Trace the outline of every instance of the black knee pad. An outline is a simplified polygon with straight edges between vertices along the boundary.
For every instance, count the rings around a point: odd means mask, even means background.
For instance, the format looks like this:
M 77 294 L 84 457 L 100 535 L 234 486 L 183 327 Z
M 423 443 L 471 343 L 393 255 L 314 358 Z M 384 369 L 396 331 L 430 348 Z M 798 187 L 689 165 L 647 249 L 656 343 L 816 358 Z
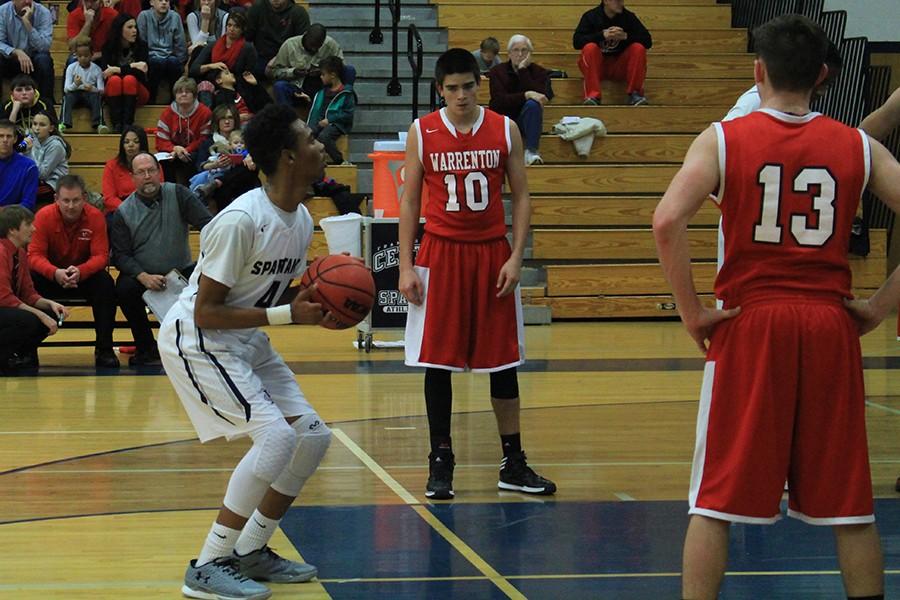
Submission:
M 504 370 L 490 373 L 490 381 L 491 397 L 498 399 L 514 399 L 519 397 L 519 391 L 517 377 L 517 369 L 514 367 Z

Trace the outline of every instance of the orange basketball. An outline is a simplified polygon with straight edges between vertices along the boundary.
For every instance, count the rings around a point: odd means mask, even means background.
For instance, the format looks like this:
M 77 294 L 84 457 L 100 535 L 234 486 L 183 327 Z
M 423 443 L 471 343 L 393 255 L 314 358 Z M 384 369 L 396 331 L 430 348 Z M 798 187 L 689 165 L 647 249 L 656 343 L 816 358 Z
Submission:
M 324 319 L 320 325 L 329 329 L 344 329 L 354 326 L 365 318 L 372 309 L 375 295 L 375 284 L 370 270 L 358 259 L 343 255 L 328 255 L 314 260 L 303 274 L 301 280 L 301 286 L 305 288 L 314 283 L 318 284 L 312 295 L 312 301 L 321 304 L 324 312 L 332 312 L 332 319 Z

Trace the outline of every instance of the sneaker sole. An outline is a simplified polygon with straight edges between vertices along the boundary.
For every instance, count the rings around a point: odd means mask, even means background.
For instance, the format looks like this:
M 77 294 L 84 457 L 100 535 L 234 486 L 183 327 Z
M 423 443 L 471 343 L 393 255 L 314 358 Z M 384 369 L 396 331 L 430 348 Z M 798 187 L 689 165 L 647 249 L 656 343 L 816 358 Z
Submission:
M 455 495 L 454 491 L 450 490 L 447 494 L 438 494 L 432 491 L 426 491 L 425 494 L 426 498 L 441 500 L 446 500 L 453 499 Z
M 272 590 L 267 590 L 266 592 L 254 595 L 234 596 L 223 595 L 212 592 L 207 592 L 192 588 L 185 584 L 182 588 L 182 594 L 186 597 L 204 600 L 264 600 L 270 598 L 272 594 Z
M 536 495 L 553 495 L 556 490 L 555 488 L 551 490 L 547 488 L 537 488 L 526 486 L 521 486 L 500 481 L 498 481 L 498 488 L 504 490 L 521 492 Z
M 269 576 L 257 578 L 247 573 L 242 571 L 242 574 L 256 581 L 263 581 L 273 583 L 302 583 L 307 582 L 315 578 L 318 572 L 316 568 L 309 572 L 294 576 L 283 577 L 275 576 Z

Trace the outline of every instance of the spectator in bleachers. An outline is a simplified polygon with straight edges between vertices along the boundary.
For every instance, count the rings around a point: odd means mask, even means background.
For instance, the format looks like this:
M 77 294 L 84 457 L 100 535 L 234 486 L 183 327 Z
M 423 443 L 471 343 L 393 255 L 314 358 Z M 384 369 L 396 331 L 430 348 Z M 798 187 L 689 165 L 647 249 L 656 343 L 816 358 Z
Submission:
M 135 184 L 131 169 L 131 163 L 134 157 L 141 152 L 148 153 L 149 149 L 147 135 L 143 128 L 135 125 L 129 125 L 124 128 L 120 137 L 118 154 L 107 161 L 103 172 L 102 185 L 102 191 L 105 214 L 109 215 L 114 212 L 125 199 L 135 191 Z
M 159 354 L 149 323 L 142 294 L 146 289 L 159 290 L 165 289 L 165 276 L 171 269 L 177 269 L 187 277 L 193 269 L 188 236 L 189 225 L 201 229 L 213 218 L 197 197 L 184 186 L 161 182 L 161 171 L 158 161 L 150 153 L 140 153 L 131 161 L 135 190 L 119 207 L 112 217 L 110 234 L 113 262 L 120 272 L 116 285 L 116 296 L 133 334 L 136 346 L 135 354 L 129 359 L 129 365 L 159 364 Z
M 38 169 L 33 160 L 16 151 L 17 137 L 16 126 L 7 119 L 0 119 L 0 206 L 20 204 L 29 209 L 34 209 L 38 183 Z
M 115 9 L 118 15 L 126 14 L 136 19 L 143 8 L 141 0 L 103 0 L 104 6 Z M 72 1 L 76 2 L 79 0 L 74 0 Z
M 5 79 L 20 73 L 33 76 L 42 97 L 50 106 L 54 106 L 54 68 L 50 52 L 53 26 L 51 14 L 47 7 L 32 0 L 12 0 L 0 6 L 0 78 Z
M 518 34 L 512 36 L 508 43 L 508 61 L 496 66 L 489 71 L 490 89 L 490 109 L 515 120 L 521 132 L 525 149 L 524 156 L 526 165 L 544 164 L 539 152 L 539 146 L 543 117 L 543 108 L 553 97 L 548 70 L 530 61 L 534 47 L 528 37 Z
M 241 127 L 252 117 L 252 113 L 241 95 L 235 90 L 236 77 L 232 72 L 226 69 L 216 71 L 215 86 L 212 98 L 211 106 L 215 107 L 224 104 L 234 105 L 238 112 Z
M 498 55 L 500 48 L 498 40 L 493 37 L 488 37 L 481 41 L 479 49 L 472 51 L 473 56 L 475 57 L 482 75 L 486 75 L 493 67 L 499 65 L 501 62 Z
M 267 104 L 272 102 L 272 99 L 257 79 L 253 72 L 256 68 L 257 54 L 254 44 L 246 40 L 244 33 L 246 25 L 246 16 L 240 13 L 231 13 L 228 18 L 224 34 L 214 42 L 206 45 L 190 64 L 190 76 L 199 82 L 204 80 L 214 84 L 222 71 L 227 70 L 234 74 L 235 80 L 234 86 L 236 93 L 243 98 L 250 113 L 258 112 Z M 210 92 L 201 91 L 198 98 L 212 107 L 219 102 L 210 99 Z
M 36 208 L 40 209 L 54 201 L 58 182 L 62 177 L 68 173 L 68 159 L 71 153 L 71 147 L 59 134 L 55 114 L 37 113 L 32 118 L 32 126 L 31 135 L 25 138 L 26 150 L 26 155 L 34 161 L 38 169 L 39 180 L 36 197 Z
M 319 23 L 311 24 L 306 33 L 290 38 L 284 42 L 267 73 L 276 80 L 273 89 L 276 103 L 297 106 L 307 102 L 323 87 L 319 66 L 325 57 L 334 56 L 343 59 L 342 49 L 334 38 L 328 36 L 325 27 Z
M 91 61 L 98 61 L 101 57 L 103 47 L 109 36 L 111 27 L 118 13 L 115 9 L 102 5 L 101 0 L 81 0 L 80 4 L 69 13 L 66 22 L 67 34 L 69 41 L 69 51 L 74 55 L 76 51 L 75 44 L 79 38 L 86 38 L 90 40 Z
M 9 119 L 15 124 L 19 133 L 24 136 L 30 132 L 32 116 L 40 112 L 56 114 L 51 104 L 44 101 L 37 90 L 34 80 L 28 75 L 20 74 L 13 79 L 11 85 L 12 89 L 10 100 L 4 104 L 0 117 Z
M 308 12 L 304 7 L 297 4 L 292 0 L 256 0 L 247 12 L 247 25 L 244 33 L 248 41 L 254 44 L 258 57 L 256 65 L 253 70 L 256 77 L 260 79 L 267 75 L 267 66 L 271 62 L 287 39 L 304 34 L 308 30 L 310 23 Z
M 25 249 L 32 237 L 34 216 L 27 208 L 20 206 L 5 206 L 0 209 L 0 341 L 0 375 L 14 374 L 21 369 L 35 370 L 39 367 L 37 347 L 47 336 L 57 333 L 59 316 L 68 316 L 68 310 L 60 304 L 42 297 L 34 288 Z
M 217 0 L 194 0 L 194 10 L 187 15 L 186 22 L 189 38 L 189 45 L 192 50 L 203 47 L 224 35 L 228 13 L 220 8 Z
M 140 13 L 136 20 L 140 38 L 148 44 L 149 54 L 148 89 L 151 102 L 156 102 L 159 85 L 163 81 L 174 82 L 183 75 L 187 57 L 187 48 L 182 20 L 177 12 L 170 10 L 169 0 L 150 0 L 151 8 Z
M 222 177 L 211 185 L 199 188 L 198 193 L 216 212 L 226 207 L 231 201 L 247 191 L 260 186 L 257 167 L 249 154 L 237 165 L 227 170 Z M 195 164 L 198 171 L 214 169 L 224 167 L 224 159 L 211 165 L 212 145 L 226 143 L 231 134 L 238 130 L 239 116 L 235 107 L 229 104 L 221 104 L 216 106 L 213 112 L 213 134 L 199 147 L 196 155 Z
M 573 35 L 573 45 L 576 50 L 581 50 L 578 65 L 584 77 L 584 104 L 599 105 L 602 101 L 601 81 L 605 79 L 625 81 L 629 104 L 635 106 L 648 103 L 644 93 L 644 85 L 647 69 L 646 53 L 652 46 L 652 36 L 636 15 L 624 7 L 624 0 L 602 0 L 601 5 L 584 13 Z
M 163 110 L 156 127 L 156 151 L 171 153 L 171 158 L 163 161 L 163 167 L 166 173 L 166 180 L 185 185 L 196 171 L 193 161 L 193 156 L 204 140 L 211 135 L 211 110 L 197 100 L 197 84 L 192 78 L 182 77 L 173 86 L 173 102 Z
M 356 102 L 356 96 L 351 84 L 345 85 L 342 79 L 344 68 L 343 61 L 335 55 L 323 58 L 319 66 L 321 72 L 320 77 L 324 87 L 317 92 L 313 100 L 308 119 L 308 125 L 316 139 L 322 143 L 332 163 L 339 165 L 345 161 L 336 143 L 339 138 L 349 134 L 352 129 Z
M 119 14 L 111 27 L 108 41 L 104 46 L 100 64 L 105 80 L 105 95 L 110 114 L 110 120 L 114 130 L 118 132 L 133 124 L 137 106 L 146 104 L 149 99 L 149 93 L 147 88 L 149 64 L 149 52 L 147 44 L 140 37 L 135 19 L 126 14 Z
M 86 203 L 87 192 L 84 180 L 80 176 L 69 174 L 60 179 L 54 203 L 38 210 L 34 222 L 35 231 L 28 248 L 28 260 L 35 288 L 44 298 L 65 299 L 87 299 L 92 309 L 96 334 L 95 351 L 95 363 L 98 368 L 119 368 L 119 361 L 113 349 L 113 331 L 116 309 L 114 281 L 106 269 L 109 256 L 109 246 L 106 221 L 101 211 Z
M 80 106 L 87 106 L 91 111 L 91 127 L 99 134 L 108 133 L 108 127 L 104 124 L 101 99 L 104 91 L 103 71 L 96 63 L 92 62 L 91 43 L 87 38 L 80 38 L 75 45 L 76 61 L 68 65 L 65 72 L 64 89 L 64 95 L 60 128 L 63 133 L 72 126 L 72 110 Z

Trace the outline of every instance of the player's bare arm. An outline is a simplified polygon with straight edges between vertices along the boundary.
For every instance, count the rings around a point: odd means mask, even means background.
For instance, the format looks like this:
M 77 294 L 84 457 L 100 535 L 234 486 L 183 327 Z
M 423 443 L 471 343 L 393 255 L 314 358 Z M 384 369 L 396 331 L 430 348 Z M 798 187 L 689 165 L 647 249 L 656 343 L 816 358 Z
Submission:
M 241 329 L 265 326 L 269 324 L 266 308 L 244 308 L 227 305 L 225 301 L 231 288 L 202 274 L 199 279 L 197 296 L 195 300 L 194 319 L 198 327 L 217 329 Z M 318 324 L 323 317 L 321 304 L 310 302 L 313 286 L 299 291 L 291 302 L 291 321 L 297 324 Z
M 886 280 L 870 299 L 845 300 L 848 309 L 857 321 L 861 336 L 875 328 L 900 302 L 900 268 L 897 268 Z M 900 165 L 883 145 L 870 138 L 871 155 L 872 163 L 868 189 L 880 198 L 896 214 L 900 214 Z
M 900 88 L 898 88 L 883 105 L 874 111 L 864 119 L 860 125 L 860 128 L 877 140 L 884 140 L 900 123 Z
M 507 165 L 507 180 L 510 187 L 512 202 L 512 253 L 510 257 L 500 270 L 496 286 L 499 290 L 498 297 L 502 297 L 514 291 L 520 279 L 522 263 L 530 224 L 531 208 L 524 161 L 524 149 L 520 132 L 516 124 L 510 120 L 511 148 L 510 156 Z
M 414 123 L 409 129 L 407 138 L 405 160 L 405 183 L 403 195 L 400 202 L 399 243 L 400 260 L 399 290 L 408 301 L 420 306 L 424 299 L 424 286 L 413 267 L 413 247 L 419 223 L 419 216 L 421 212 L 421 191 L 423 183 L 424 170 L 418 155 L 418 136 Z
M 710 126 L 694 140 L 686 155 L 683 165 L 673 179 L 654 213 L 653 228 L 660 262 L 668 282 L 672 288 L 678 311 L 687 330 L 701 351 L 706 352 L 707 348 L 706 341 L 718 323 L 736 315 L 740 309 L 718 310 L 704 307 L 696 291 L 691 270 L 687 224 L 717 187 L 719 182 L 716 130 Z

